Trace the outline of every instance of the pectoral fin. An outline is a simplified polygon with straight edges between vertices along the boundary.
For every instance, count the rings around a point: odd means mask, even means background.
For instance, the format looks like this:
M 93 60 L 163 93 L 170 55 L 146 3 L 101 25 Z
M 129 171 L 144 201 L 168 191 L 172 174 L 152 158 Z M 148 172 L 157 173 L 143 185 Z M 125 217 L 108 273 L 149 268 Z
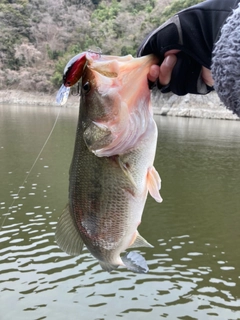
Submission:
M 136 231 L 136 233 L 133 239 L 131 244 L 130 244 L 129 248 L 142 247 L 149 247 L 153 248 L 153 246 L 149 243 L 140 235 L 138 231 Z
M 162 198 L 159 192 L 159 191 L 161 187 L 161 179 L 158 173 L 154 167 L 152 165 L 152 167 L 148 169 L 147 178 L 147 187 L 150 194 L 157 202 L 162 202 Z
M 136 184 L 131 173 L 125 164 L 121 159 L 122 158 L 118 157 L 118 163 L 120 167 L 126 176 L 135 188 L 137 188 Z
M 69 205 L 67 205 L 59 219 L 57 226 L 55 235 L 55 239 L 60 248 L 68 254 L 71 255 L 77 255 L 81 254 L 84 245 L 79 232 L 74 222 L 69 210 Z

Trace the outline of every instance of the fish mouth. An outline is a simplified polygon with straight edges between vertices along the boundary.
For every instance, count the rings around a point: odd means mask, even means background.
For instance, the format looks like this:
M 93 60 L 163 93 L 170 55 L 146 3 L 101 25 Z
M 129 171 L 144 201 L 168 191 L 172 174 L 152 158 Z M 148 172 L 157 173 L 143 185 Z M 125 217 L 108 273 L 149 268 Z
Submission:
M 87 73 L 87 77 L 92 80 L 95 94 L 95 101 L 98 100 L 103 109 L 105 118 L 98 118 L 94 123 L 94 127 L 85 134 L 85 142 L 90 150 L 98 157 L 107 157 L 126 152 L 126 150 L 130 150 L 147 129 L 149 124 L 147 120 L 151 113 L 150 102 L 150 92 L 147 80 L 147 74 L 151 65 L 157 62 L 157 58 L 152 55 L 141 57 L 136 59 L 130 55 L 125 57 L 105 56 L 101 56 L 100 59 L 95 59 L 90 56 L 88 60 Z M 99 134 L 93 136 L 93 130 L 100 133 L 103 139 L 97 138 Z M 107 114 L 111 114 L 111 118 L 105 116 Z M 135 87 L 136 79 L 138 84 Z M 103 123 L 105 128 L 102 130 Z
M 110 78 L 114 78 L 118 77 L 120 73 L 128 73 L 128 69 L 139 69 L 141 70 L 143 66 L 148 65 L 157 64 L 159 59 L 153 55 L 149 55 L 141 57 L 137 59 L 131 55 L 127 55 L 122 57 L 114 56 L 100 56 L 97 60 L 94 56 L 87 55 L 88 67 L 92 70 L 102 75 Z
M 100 70 L 93 70 L 96 72 L 106 77 L 111 78 L 116 78 L 118 77 L 118 73 L 114 72 L 107 72 L 103 70 L 104 71 Z
M 92 72 L 97 73 L 105 77 L 110 78 L 117 78 L 119 74 L 120 70 L 119 71 L 119 66 L 116 60 L 111 60 L 113 61 L 106 61 L 94 63 L 95 62 L 89 64 L 89 70 L 90 68 Z
M 131 55 L 127 55 L 122 57 L 116 56 L 101 55 L 97 59 L 90 54 L 87 54 L 88 66 L 91 70 L 96 72 L 106 77 L 111 78 L 116 78 L 118 77 L 121 70 L 121 66 L 122 64 L 126 65 L 126 62 L 135 60 Z

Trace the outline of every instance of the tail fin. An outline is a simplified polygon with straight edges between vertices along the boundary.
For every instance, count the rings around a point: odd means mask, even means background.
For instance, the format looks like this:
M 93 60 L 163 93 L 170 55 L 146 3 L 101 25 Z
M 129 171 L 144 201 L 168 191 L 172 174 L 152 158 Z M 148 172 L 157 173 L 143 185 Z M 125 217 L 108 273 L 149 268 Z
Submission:
M 132 271 L 136 273 L 147 273 L 149 270 L 146 261 L 143 257 L 143 256 L 136 252 L 132 251 L 128 253 L 123 257 L 122 256 L 122 260 L 127 269 Z

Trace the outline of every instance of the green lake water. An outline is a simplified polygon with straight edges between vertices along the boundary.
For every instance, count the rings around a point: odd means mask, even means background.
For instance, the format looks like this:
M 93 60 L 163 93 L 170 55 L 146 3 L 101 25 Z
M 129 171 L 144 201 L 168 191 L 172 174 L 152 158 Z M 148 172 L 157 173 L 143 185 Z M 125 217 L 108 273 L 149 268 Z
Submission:
M 32 170 L 32 166 L 48 135 L 60 109 L 51 107 L 9 106 L 0 105 L 0 312 L 0 320 L 38 320 L 42 319 L 55 320 L 105 320 L 122 319 L 126 320 L 185 319 L 240 319 L 240 121 L 230 121 L 163 117 L 159 116 L 155 118 L 159 129 L 159 136 L 155 165 L 162 179 L 161 194 L 164 200 L 160 205 L 148 197 L 139 231 L 155 247 L 139 249 L 147 261 L 150 270 L 148 274 L 136 274 L 120 268 L 110 274 L 102 270 L 97 261 L 84 248 L 83 255 L 76 257 L 70 257 L 59 249 L 54 240 L 54 233 L 58 217 L 67 203 L 68 189 L 68 173 L 73 151 L 78 114 L 78 110 L 62 108 L 58 122 L 50 139 Z

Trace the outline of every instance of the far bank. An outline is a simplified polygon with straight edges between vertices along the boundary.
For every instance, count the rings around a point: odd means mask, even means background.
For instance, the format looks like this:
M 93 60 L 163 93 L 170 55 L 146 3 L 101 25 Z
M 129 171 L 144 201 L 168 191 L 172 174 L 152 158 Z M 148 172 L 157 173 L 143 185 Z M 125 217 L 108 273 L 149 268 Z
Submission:
M 202 118 L 232 120 L 239 120 L 239 118 L 226 108 L 222 103 L 215 92 L 212 92 L 207 95 L 192 95 L 190 94 L 180 97 L 173 94 L 162 94 L 158 91 L 153 91 L 152 96 L 153 109 L 155 114 L 166 116 L 191 117 Z M 51 95 L 37 92 L 27 92 L 19 90 L 0 90 L 0 104 L 34 105 L 39 106 L 50 106 L 48 105 L 56 106 L 55 97 L 57 92 Z M 79 96 L 70 95 L 66 105 L 63 107 L 72 107 L 79 108 Z

